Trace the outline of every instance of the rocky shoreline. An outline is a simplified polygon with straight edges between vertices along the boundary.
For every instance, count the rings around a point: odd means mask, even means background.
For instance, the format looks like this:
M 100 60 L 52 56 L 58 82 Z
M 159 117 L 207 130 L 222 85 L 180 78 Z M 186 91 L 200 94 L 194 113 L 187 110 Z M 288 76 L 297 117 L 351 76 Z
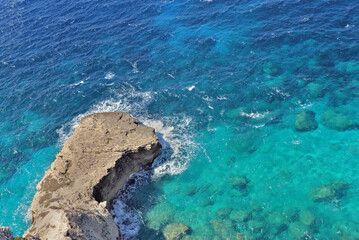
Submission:
M 126 182 L 130 174 L 138 171 L 143 166 L 151 163 L 159 155 L 161 146 L 153 128 L 139 125 L 137 120 L 128 114 L 120 112 L 113 112 L 109 113 L 98 113 L 89 115 L 83 118 L 71 138 L 67 141 L 48 171 L 38 185 L 36 193 L 31 206 L 32 224 L 22 237 L 28 239 L 54 240 L 59 239 L 115 239 L 122 239 L 119 229 L 109 211 L 110 206 L 117 193 Z

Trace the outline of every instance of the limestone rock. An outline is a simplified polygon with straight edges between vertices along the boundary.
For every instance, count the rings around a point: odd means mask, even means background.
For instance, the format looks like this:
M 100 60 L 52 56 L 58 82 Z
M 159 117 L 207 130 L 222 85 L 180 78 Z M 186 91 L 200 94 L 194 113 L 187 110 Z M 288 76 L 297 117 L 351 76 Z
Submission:
M 311 211 L 307 210 L 303 210 L 299 212 L 299 218 L 300 222 L 304 224 L 305 225 L 310 226 L 314 225 L 315 221 L 315 217 L 313 213 Z
M 309 195 L 312 200 L 312 201 L 317 202 L 325 201 L 331 198 L 335 195 L 335 191 L 328 185 L 323 185 L 318 187 L 317 187 L 309 191 L 308 195 Z
M 258 129 L 249 129 L 247 130 L 239 133 L 228 141 L 228 145 L 231 150 L 236 154 L 241 153 L 247 153 L 251 154 L 257 150 L 261 140 L 262 136 L 262 132 Z
M 237 222 L 244 222 L 250 219 L 250 212 L 248 211 L 238 210 L 234 210 L 230 213 L 229 218 L 231 220 Z
M 246 224 L 248 224 L 248 228 L 249 228 L 251 232 L 256 233 L 258 233 L 264 230 L 265 228 L 265 222 L 257 220 L 251 220 Z
M 5 227 L 0 227 L 0 240 L 14 240 L 13 234 L 11 230 L 9 229 L 11 228 Z
M 327 185 L 322 185 L 312 189 L 308 192 L 309 197 L 315 202 L 327 201 L 335 197 L 339 198 L 343 197 L 347 189 L 349 188 L 350 184 L 344 181 L 333 181 L 331 184 Z
M 293 222 L 295 223 L 291 223 L 289 227 L 289 234 L 291 237 L 291 239 L 310 239 L 308 235 L 309 234 L 309 230 L 307 226 L 299 222 Z
M 196 194 L 199 190 L 199 188 L 195 187 L 197 186 L 191 185 L 187 187 L 185 191 L 185 195 L 188 196 L 192 196 Z
M 86 239 L 90 240 L 101 239 L 122 239 L 121 234 L 108 209 L 114 197 L 126 182 L 130 174 L 138 171 L 141 166 L 149 164 L 158 156 L 161 147 L 153 128 L 139 125 L 137 120 L 128 114 L 120 112 L 92 114 L 83 118 L 74 132 L 71 138 L 67 141 L 48 171 L 38 185 L 36 193 L 31 206 L 32 220 L 32 225 L 24 234 L 25 238 L 36 237 L 53 240 L 62 239 Z
M 173 204 L 166 202 L 162 202 L 158 204 L 152 209 L 147 213 L 146 218 L 148 219 L 148 223 L 147 226 L 151 229 L 158 231 L 161 227 L 162 226 L 167 223 L 172 222 L 174 216 L 176 212 L 176 208 Z
M 242 190 L 246 189 L 247 185 L 249 182 L 249 180 L 244 176 L 231 176 L 229 179 L 229 181 L 232 187 L 239 190 Z
M 298 131 L 310 131 L 315 130 L 318 126 L 318 124 L 315 119 L 315 114 L 313 111 L 303 110 L 296 114 L 295 121 L 295 129 Z
M 163 235 L 165 236 L 166 240 L 175 240 L 179 239 L 182 235 L 186 233 L 189 228 L 185 225 L 181 223 L 175 223 L 167 225 L 163 231 Z
M 327 110 L 322 114 L 321 119 L 322 124 L 328 128 L 333 129 L 339 131 L 345 131 L 349 129 L 357 128 L 359 125 L 348 117 L 341 113 L 338 113 L 332 110 Z
M 316 98 L 323 97 L 325 93 L 324 89 L 321 84 L 313 83 L 309 83 L 306 88 L 308 89 L 308 92 L 311 97 Z
M 276 211 L 275 211 L 269 215 L 266 220 L 267 224 L 271 227 L 271 232 L 275 233 L 273 234 L 278 234 L 288 228 L 286 219 L 285 218 L 283 215 L 283 213 Z
M 228 218 L 232 210 L 231 208 L 219 208 L 216 212 L 216 217 L 220 219 L 224 219 Z
M 202 207 L 206 207 L 214 204 L 214 200 L 212 199 L 206 199 L 202 201 L 201 200 L 200 205 Z
M 255 238 L 247 234 L 239 233 L 238 234 L 237 232 L 236 237 L 235 239 L 238 240 L 251 240 L 255 239 Z
M 230 220 L 216 220 L 214 219 L 210 221 L 212 225 L 214 230 L 220 237 L 220 239 L 235 239 L 237 233 L 236 233 L 232 223 Z

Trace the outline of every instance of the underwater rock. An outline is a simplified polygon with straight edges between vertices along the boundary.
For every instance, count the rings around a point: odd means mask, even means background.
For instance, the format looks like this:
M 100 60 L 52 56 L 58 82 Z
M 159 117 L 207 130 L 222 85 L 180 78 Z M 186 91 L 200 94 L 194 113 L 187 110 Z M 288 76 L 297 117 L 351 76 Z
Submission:
M 258 233 L 264 230 L 265 228 L 265 222 L 257 220 L 249 220 L 247 224 L 248 227 L 252 233 Z
M 140 167 L 151 163 L 159 155 L 161 146 L 153 128 L 139 125 L 137 120 L 128 114 L 119 112 L 92 114 L 82 118 L 78 126 L 71 137 L 65 144 L 63 148 L 39 184 L 31 206 L 32 220 L 32 226 L 24 233 L 24 238 L 36 237 L 42 239 L 121 239 L 121 234 L 109 210 L 111 202 L 126 182 L 130 174 L 139 171 Z
M 266 221 L 271 228 L 271 232 L 275 234 L 279 234 L 280 233 L 288 228 L 286 221 L 286 220 L 281 212 L 276 211 L 272 213 L 267 217 Z
M 0 227 L 0 240 L 14 240 L 13 234 L 11 230 L 9 229 L 11 228 L 5 227 Z
M 267 62 L 263 63 L 263 72 L 270 75 L 274 76 L 278 76 L 276 75 L 280 74 L 280 69 L 277 65 L 276 67 L 272 62 Z
M 240 115 L 244 110 L 244 108 L 243 107 L 239 107 L 239 108 L 232 109 L 227 111 L 226 114 L 227 117 L 232 118 L 236 118 L 236 117 L 240 116 Z
M 234 210 L 230 213 L 229 218 L 231 220 L 237 222 L 245 222 L 249 220 L 251 215 L 252 214 L 248 211 L 240 210 Z
M 254 237 L 247 234 L 241 233 L 237 233 L 236 236 L 235 240 L 251 240 L 255 239 Z
M 185 240 L 201 240 L 214 239 L 215 233 L 215 232 L 212 226 L 209 222 L 205 222 L 207 223 L 198 224 L 197 222 L 195 229 L 189 229 L 194 231 L 192 231 L 185 235 L 180 239 Z
M 284 179 L 290 179 L 292 176 L 291 172 L 287 170 L 281 170 L 279 174 L 280 177 Z
M 299 222 L 294 222 L 289 225 L 289 227 L 288 232 L 292 239 L 302 239 L 308 236 L 309 230 L 309 228 L 305 225 Z
M 208 199 L 201 201 L 200 204 L 201 207 L 206 207 L 214 204 L 214 200 L 210 199 Z
M 187 232 L 189 228 L 185 225 L 181 223 L 173 223 L 166 226 L 163 231 L 163 235 L 165 236 L 166 240 L 176 240 L 178 239 Z
M 304 224 L 305 225 L 309 226 L 313 226 L 315 223 L 315 217 L 313 213 L 311 211 L 307 210 L 303 210 L 299 212 L 299 218 L 300 222 Z
M 232 166 L 235 162 L 236 160 L 237 159 L 233 156 L 230 157 L 225 159 L 225 162 L 227 166 Z
M 161 227 L 162 226 L 169 223 L 173 221 L 173 218 L 176 212 L 176 207 L 173 205 L 167 202 L 164 202 L 157 204 L 154 208 L 147 213 L 146 217 L 148 221 L 148 222 L 147 226 L 151 229 L 157 230 L 158 231 Z
M 239 133 L 229 140 L 228 145 L 231 151 L 235 153 L 248 153 L 250 154 L 254 152 L 258 149 L 259 143 L 260 145 L 261 131 L 258 129 L 254 129 L 250 128 L 252 129 L 247 129 L 246 131 L 242 132 Z
M 196 186 L 192 185 L 191 185 L 187 187 L 184 193 L 186 196 L 191 196 L 195 195 L 198 191 L 199 190 Z
M 216 212 L 216 217 L 220 219 L 224 219 L 228 218 L 230 214 L 232 211 L 232 209 L 230 208 L 219 208 Z
M 215 232 L 222 238 L 219 239 L 235 239 L 237 233 L 234 229 L 233 226 L 232 221 L 228 220 L 218 220 L 214 219 L 210 221 L 212 225 Z
M 332 230 L 338 237 L 338 239 L 343 240 L 355 240 L 359 239 L 359 227 L 358 223 L 354 222 L 340 222 L 338 221 L 332 225 Z
M 295 119 L 295 129 L 298 131 L 310 131 L 315 130 L 318 126 L 318 124 L 315 119 L 315 114 L 313 111 L 303 110 L 296 114 Z
M 345 62 L 340 62 L 335 65 L 335 68 L 340 71 L 350 73 L 354 73 L 358 71 L 359 71 L 359 63 L 355 61 L 347 61 Z
M 335 197 L 336 197 L 340 198 L 344 196 L 346 190 L 349 188 L 350 184 L 344 181 L 335 181 L 328 185 L 322 185 L 312 189 L 308 192 L 309 197 L 315 202 L 327 201 Z
M 338 107 L 342 105 L 346 105 L 349 100 L 350 100 L 350 96 L 347 96 L 352 94 L 346 94 L 340 91 L 336 90 L 334 91 L 329 92 L 327 100 L 327 105 L 331 107 Z
M 231 176 L 230 178 L 229 176 L 229 181 L 232 187 L 233 188 L 238 190 L 242 190 L 246 189 L 247 185 L 248 185 L 249 181 L 246 177 L 247 176 Z
M 325 96 L 324 95 L 324 90 L 322 86 L 322 85 L 315 83 L 311 82 L 313 83 L 309 83 L 307 86 L 308 91 L 309 95 L 313 98 L 317 98 Z
M 349 188 L 350 184 L 344 181 L 338 180 L 340 181 L 334 181 L 331 183 L 331 187 L 337 192 L 335 193 L 341 193 Z
M 256 201 L 250 201 L 250 207 L 253 212 L 259 212 L 263 210 L 262 206 L 261 205 L 261 204 Z
M 339 131 L 345 131 L 349 129 L 353 129 L 358 127 L 358 123 L 352 120 L 348 117 L 341 113 L 338 113 L 332 110 L 327 110 L 322 114 L 321 119 L 322 124 L 328 128 L 333 129 Z
M 310 190 L 308 194 L 312 200 L 312 201 L 317 202 L 325 201 L 330 199 L 331 198 L 335 195 L 335 191 L 328 185 L 323 185 L 321 186 L 320 186 Z
M 294 221 L 297 221 L 298 219 L 298 209 L 291 207 L 289 208 L 284 209 L 283 208 L 282 213 L 286 220 L 292 222 Z
M 188 235 L 183 236 L 181 239 L 184 240 L 202 240 L 215 239 L 212 237 L 210 238 L 202 236 Z

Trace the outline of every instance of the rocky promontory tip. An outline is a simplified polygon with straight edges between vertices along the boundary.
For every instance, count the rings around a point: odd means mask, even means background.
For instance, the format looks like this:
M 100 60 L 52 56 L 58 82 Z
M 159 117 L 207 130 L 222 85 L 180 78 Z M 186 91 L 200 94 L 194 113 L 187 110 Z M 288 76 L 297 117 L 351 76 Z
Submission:
M 70 239 L 122 239 L 120 232 L 109 211 L 110 204 L 118 192 L 126 182 L 130 174 L 139 171 L 140 167 L 151 163 L 159 154 L 161 146 L 153 128 L 139 125 L 137 120 L 128 114 L 120 112 L 90 114 L 83 118 L 70 139 L 65 144 L 63 148 L 37 187 L 37 192 L 31 205 L 32 225 L 25 233 L 23 237 L 28 238 L 39 238 L 43 240 Z

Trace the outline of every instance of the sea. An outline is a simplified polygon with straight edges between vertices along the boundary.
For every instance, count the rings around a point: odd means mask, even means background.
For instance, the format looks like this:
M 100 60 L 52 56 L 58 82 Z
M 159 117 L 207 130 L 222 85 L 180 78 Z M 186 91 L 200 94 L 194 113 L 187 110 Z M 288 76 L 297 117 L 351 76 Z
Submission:
M 180 238 L 185 240 L 270 239 L 359 239 L 359 2 L 355 0 L 78 0 L 1 0 L 0 5 L 0 225 L 10 227 L 16 236 L 21 236 L 31 223 L 30 207 L 37 185 L 83 116 L 96 112 L 125 111 L 139 120 L 141 124 L 154 127 L 164 148 L 152 167 L 130 176 L 131 180 L 118 194 L 111 211 L 125 239 L 165 239 L 165 234 L 180 234 L 179 226 L 189 228 Z

